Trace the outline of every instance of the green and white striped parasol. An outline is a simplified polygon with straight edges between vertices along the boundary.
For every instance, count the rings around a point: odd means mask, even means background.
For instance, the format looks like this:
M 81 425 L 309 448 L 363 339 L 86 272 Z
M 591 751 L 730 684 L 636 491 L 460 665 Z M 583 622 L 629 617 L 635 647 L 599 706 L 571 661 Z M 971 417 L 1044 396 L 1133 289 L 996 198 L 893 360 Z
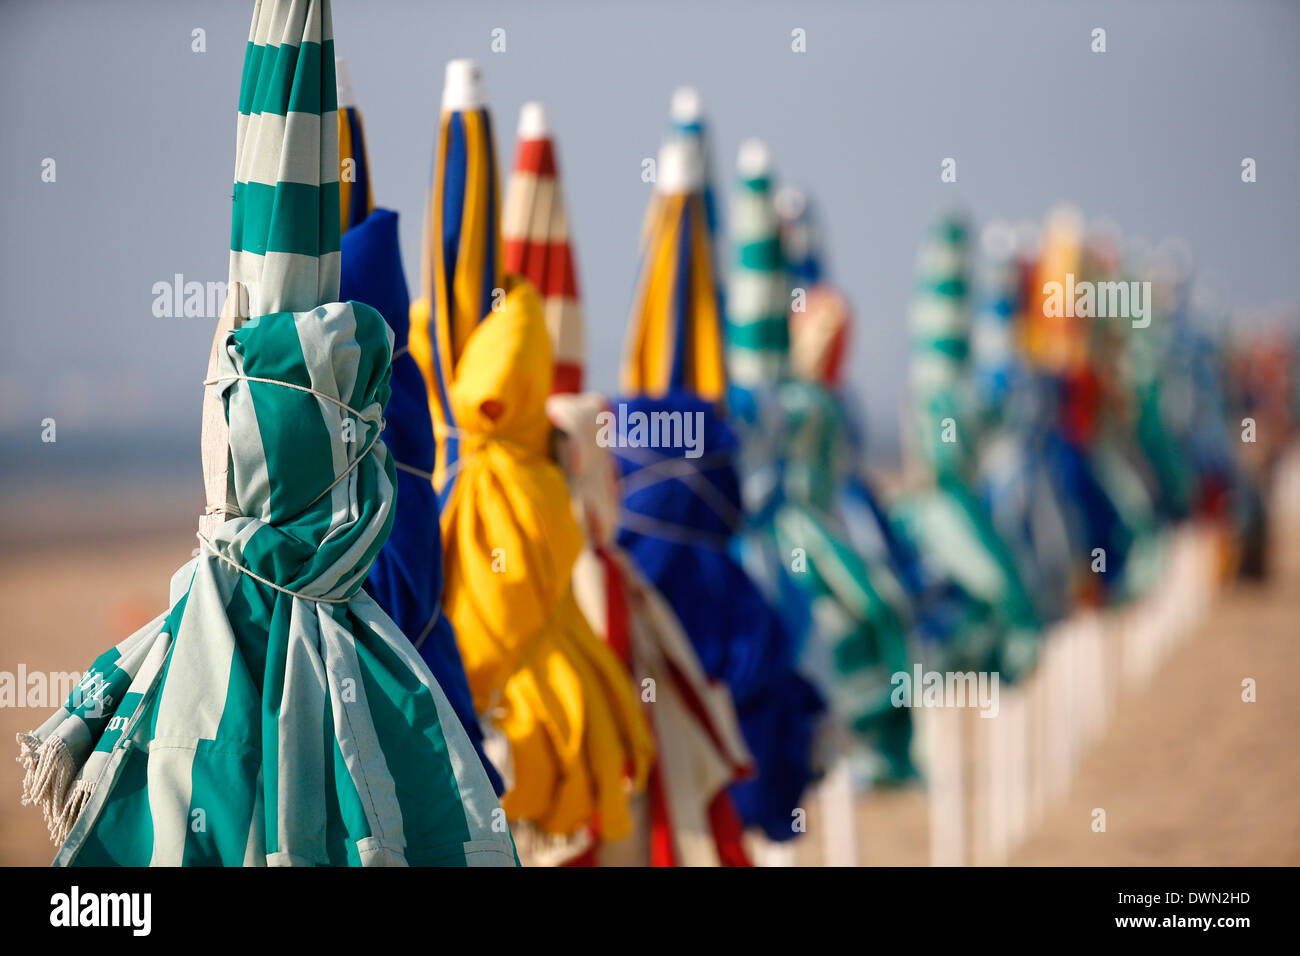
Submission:
M 232 293 L 213 345 L 204 420 L 204 463 L 210 503 L 200 525 L 201 552 L 172 577 L 170 609 L 96 660 L 68 702 L 33 733 L 20 735 L 25 801 L 41 804 L 59 849 L 57 865 L 513 865 L 511 837 L 480 762 L 440 688 L 403 634 L 360 587 L 392 526 L 394 467 L 380 438 L 393 335 L 376 310 L 337 298 L 339 233 L 337 128 L 329 0 L 268 0 L 257 4 L 245 61 L 231 254 Z M 253 317 L 236 328 L 240 286 L 248 288 Z

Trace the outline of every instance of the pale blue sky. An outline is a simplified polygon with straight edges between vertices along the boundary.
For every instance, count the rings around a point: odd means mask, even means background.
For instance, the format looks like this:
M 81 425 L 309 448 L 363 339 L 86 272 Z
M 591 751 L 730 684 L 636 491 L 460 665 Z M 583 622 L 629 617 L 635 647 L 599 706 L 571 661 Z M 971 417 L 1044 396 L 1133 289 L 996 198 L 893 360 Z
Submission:
M 639 163 L 657 149 L 673 87 L 688 82 L 701 90 L 712 126 L 721 194 L 742 138 L 767 139 L 781 179 L 806 186 L 821 204 L 833 276 L 853 300 L 858 317 L 849 372 L 881 449 L 893 444 L 906 355 L 905 317 L 916 245 L 927 222 L 946 205 L 963 204 L 977 219 L 1038 217 L 1060 199 L 1150 238 L 1181 236 L 1210 270 L 1221 297 L 1248 308 L 1295 300 L 1300 230 L 1300 4 L 1247 2 L 997 3 L 664 2 L 432 3 L 335 0 L 335 33 L 364 113 L 377 203 L 400 210 L 407 279 L 417 281 L 420 234 L 444 62 L 457 56 L 480 58 L 493 107 L 503 175 L 510 163 L 518 107 L 529 98 L 549 104 L 555 126 L 587 319 L 589 382 L 614 389 L 647 190 Z M 5 471 L 37 463 L 41 418 L 58 420 L 60 452 L 191 448 L 196 470 L 199 409 L 211 328 L 207 320 L 154 318 L 152 285 L 177 273 L 201 281 L 225 279 L 236 94 L 252 2 L 53 2 L 0 5 L 0 76 L 5 90 L 0 163 L 6 242 L 0 269 L 6 303 L 0 367 L 0 437 Z M 940 184 L 939 163 L 947 155 L 959 160 L 956 185 Z M 1258 160 L 1258 183 L 1239 181 L 1243 156 Z M 1090 53 L 1091 30 L 1107 29 L 1108 53 Z M 790 52 L 790 30 L 807 30 L 807 53 Z M 489 52 L 492 28 L 506 29 L 507 52 Z M 206 29 L 207 53 L 189 50 L 194 27 Z M 57 161 L 57 183 L 39 179 L 45 156 Z

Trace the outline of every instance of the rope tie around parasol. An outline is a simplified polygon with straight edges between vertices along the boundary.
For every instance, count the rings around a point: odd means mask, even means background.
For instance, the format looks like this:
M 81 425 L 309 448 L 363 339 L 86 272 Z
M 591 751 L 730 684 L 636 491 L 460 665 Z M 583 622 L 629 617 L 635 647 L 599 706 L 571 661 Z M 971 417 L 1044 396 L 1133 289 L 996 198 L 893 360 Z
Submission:
M 366 414 L 355 409 L 340 400 L 310 387 L 275 379 L 238 374 L 217 377 L 204 380 L 203 385 L 210 387 L 227 382 L 242 381 L 280 386 L 310 394 L 335 405 L 362 422 L 379 425 L 376 432 L 367 445 L 340 474 L 304 507 L 304 511 L 316 504 L 354 471 L 380 440 L 386 423 L 380 414 Z M 205 517 L 220 514 L 230 515 L 229 506 L 209 504 L 205 509 Z M 291 595 L 295 592 L 285 591 Z M 203 539 L 201 531 L 199 537 Z
M 624 477 L 622 481 L 625 496 L 670 480 L 682 481 L 729 529 L 739 528 L 744 516 L 705 476 L 706 471 L 725 468 L 731 464 L 726 453 L 703 456 L 695 460 L 664 454 L 648 449 L 639 448 L 633 449 L 617 448 L 612 450 L 616 457 L 644 466 L 637 471 Z M 648 476 L 650 480 L 645 480 L 641 476 Z

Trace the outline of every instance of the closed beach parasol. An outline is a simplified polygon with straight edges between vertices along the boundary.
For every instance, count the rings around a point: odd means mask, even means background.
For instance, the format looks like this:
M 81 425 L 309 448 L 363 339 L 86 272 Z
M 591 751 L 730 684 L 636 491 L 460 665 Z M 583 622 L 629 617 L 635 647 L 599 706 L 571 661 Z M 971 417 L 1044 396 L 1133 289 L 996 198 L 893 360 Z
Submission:
M 787 271 L 804 295 L 803 308 L 789 311 L 792 377 L 827 388 L 841 422 L 842 467 L 835 477 L 833 512 L 842 524 L 842 533 L 888 595 L 899 589 L 907 596 L 907 615 L 920 644 L 912 650 L 923 657 L 978 622 L 983 613 L 950 577 L 946 579 L 893 519 L 866 469 L 866 442 L 853 413 L 856 398 L 840 380 L 853 320 L 850 303 L 830 279 L 823 257 L 822 239 L 811 199 L 801 190 L 786 185 L 774 199 L 780 222 L 782 254 Z
M 382 440 L 395 461 L 398 506 L 390 536 L 372 566 L 365 588 L 415 645 L 450 701 L 474 745 L 498 794 L 504 791 L 500 776 L 482 751 L 482 734 L 453 632 L 442 609 L 442 549 L 437 498 L 431 483 L 436 448 L 423 376 L 408 351 L 409 299 L 400 253 L 397 212 L 375 208 L 369 196 L 371 180 L 359 110 L 351 99 L 350 85 L 342 82 L 347 68 L 340 57 L 340 181 L 343 215 L 341 298 L 368 304 L 382 314 L 394 334 L 390 395 Z
M 624 505 L 619 542 L 676 611 L 708 677 L 723 681 L 731 692 L 758 775 L 732 789 L 742 819 L 777 841 L 797 836 L 791 815 L 812 775 L 812 730 L 823 705 L 814 688 L 794 671 L 795 639 L 729 551 L 743 517 L 733 457 L 738 444 L 715 406 L 725 391 L 721 322 L 704 189 L 704 157 L 700 138 L 672 131 L 660 153 L 624 361 L 623 388 L 629 397 L 617 403 L 618 414 L 631 422 L 638 416 L 693 426 L 692 443 L 681 431 L 677 441 L 619 441 L 617 450 L 624 481 Z
M 545 415 L 545 399 L 552 390 L 554 366 L 542 299 L 526 280 L 498 278 L 499 243 L 491 135 L 477 65 L 457 60 L 448 66 L 424 270 L 424 296 L 412 306 L 411 350 L 424 373 L 441 454 L 433 483 L 442 500 L 446 613 L 453 625 L 478 712 L 488 714 L 508 741 L 510 766 L 503 805 L 509 817 L 530 822 L 543 833 L 566 837 L 592 827 L 601 838 L 618 839 L 630 832 L 629 795 L 643 787 L 654 747 L 628 676 L 611 650 L 594 635 L 574 600 L 569 579 L 582 543 L 561 470 L 548 456 L 553 433 Z
M 762 324 L 768 329 L 757 348 L 754 337 L 728 335 L 728 368 L 750 370 L 749 389 L 756 397 L 753 420 L 741 424 L 748 530 L 743 539 L 775 573 L 767 575 L 769 601 L 789 606 L 791 590 L 800 595 L 807 610 L 804 621 L 790 623 L 807 636 L 799 656 L 802 667 L 819 684 L 842 725 L 851 729 L 872 758 L 883 758 L 870 772 L 893 777 L 910 776 L 908 712 L 891 705 L 891 675 L 908 668 L 906 597 L 883 562 L 870 563 L 855 550 L 836 511 L 836 493 L 848 466 L 849 437 L 834 394 L 819 382 L 790 378 L 786 280 L 767 150 L 753 139 L 741 146 L 731 217 L 733 271 L 728 296 L 729 332 L 745 323 L 732 320 L 734 311 L 754 312 L 752 302 L 764 301 Z
M 727 383 L 723 362 L 722 321 L 713 248 L 714 213 L 705 191 L 704 146 L 696 119 L 689 135 L 672 131 L 658 157 L 655 189 L 647 213 L 642 241 L 641 262 L 623 364 L 622 389 L 628 393 L 660 398 L 671 392 L 688 392 L 710 402 L 722 398 Z
M 592 862 L 664 866 L 746 865 L 748 861 L 740 842 L 741 825 L 726 787 L 749 774 L 751 759 L 744 744 L 729 693 L 720 682 L 708 679 L 674 611 L 615 541 L 622 496 L 617 461 L 598 440 L 603 417 L 610 414 L 601 395 L 553 395 L 547 406 L 550 417 L 566 435 L 561 456 L 587 542 L 574 570 L 574 592 L 589 621 L 626 664 L 640 691 L 647 719 L 655 735 L 656 755 L 645 797 L 641 800 L 639 825 L 627 840 L 601 846 Z
M 68 704 L 22 742 L 26 798 L 41 803 L 61 848 L 55 863 L 89 865 L 289 865 L 514 864 L 514 849 L 486 775 L 445 696 L 406 638 L 361 587 L 392 523 L 394 470 L 381 437 L 392 336 L 378 312 L 363 303 L 339 303 L 338 163 L 333 44 L 328 0 L 266 2 L 255 7 L 241 91 L 231 265 L 231 281 L 247 284 L 252 317 L 236 328 L 239 287 L 234 287 L 214 344 L 205 403 L 204 460 L 209 506 L 200 526 L 201 553 L 173 576 L 171 609 L 97 660 Z
M 1054 396 L 1045 393 L 1043 378 L 1031 377 L 1019 354 L 1017 338 L 1023 315 L 1023 286 L 1015 234 L 1010 224 L 995 221 L 983 230 L 979 288 L 971 335 L 971 364 L 978 411 L 971 424 L 977 431 L 976 451 L 977 487 L 1000 537 L 1009 545 L 1043 622 L 1057 621 L 1069 611 L 1071 556 L 1067 506 L 1060 499 L 1051 473 L 1052 439 L 1047 429 L 1048 413 L 1055 408 Z
M 910 372 L 911 428 L 908 436 L 913 455 L 927 479 L 927 488 L 909 497 L 901 511 L 909 533 L 938 567 L 994 613 L 999 624 L 992 647 L 961 642 L 953 647 L 952 667 L 998 670 L 1006 680 L 1024 673 L 1034 661 L 1039 620 L 1010 550 L 998 535 L 987 510 L 972 489 L 978 424 L 973 415 L 972 389 L 969 374 L 969 274 L 967 228 L 961 218 L 945 217 L 931 231 L 922 248 L 911 318 L 913 349 Z
M 490 117 L 484 101 L 478 64 L 465 59 L 448 63 L 434 162 L 435 173 L 426 214 L 420 297 L 411 306 L 411 352 L 424 374 L 438 443 L 434 485 L 445 500 L 455 483 L 460 441 L 449 394 L 456 363 L 471 333 L 504 294 L 500 231 L 500 197 Z
M 521 110 L 515 168 L 508 185 L 504 227 L 507 268 L 520 271 L 543 291 L 552 346 L 558 356 L 554 393 L 547 403 L 547 416 L 562 434 L 558 459 L 565 471 L 577 520 L 587 540 L 573 571 L 574 594 L 594 631 L 614 650 L 643 696 L 643 710 L 655 737 L 655 756 L 646 793 L 632 800 L 633 831 L 615 842 L 588 841 L 586 852 L 567 862 L 594 865 L 708 865 L 748 863 L 740 843 L 740 823 L 725 788 L 747 774 L 749 761 L 726 687 L 707 679 L 671 607 L 645 580 L 616 542 L 621 496 L 617 462 L 598 439 L 607 400 L 595 393 L 574 394 L 583 382 L 582 316 L 550 125 L 541 104 L 527 103 Z
M 747 140 L 740 149 L 738 180 L 730 208 L 732 256 L 726 299 L 726 365 L 731 386 L 742 389 L 771 385 L 784 378 L 788 370 L 789 328 L 786 316 L 789 306 L 788 281 L 783 269 L 778 222 L 772 199 L 767 148 L 760 140 Z
M 775 194 L 774 203 L 778 215 L 780 246 L 785 269 L 795 293 L 803 296 L 802 308 L 788 310 L 791 373 L 805 381 L 818 381 L 832 388 L 838 387 L 844 359 L 847 353 L 850 318 L 849 304 L 838 290 L 823 280 L 825 267 L 822 261 L 820 231 L 807 195 L 797 187 L 785 186 Z
M 345 236 L 352 227 L 362 224 L 375 208 L 361 115 L 355 99 L 349 66 L 344 58 L 336 56 L 336 65 L 338 92 L 338 116 L 340 171 L 339 187 L 340 197 L 341 231 Z
M 521 109 L 514 167 L 508 183 L 502 227 L 506 270 L 530 281 L 542 297 L 555 357 L 555 375 L 553 389 L 556 393 L 581 392 L 584 352 L 584 330 L 568 223 L 548 117 L 541 103 L 529 102 Z

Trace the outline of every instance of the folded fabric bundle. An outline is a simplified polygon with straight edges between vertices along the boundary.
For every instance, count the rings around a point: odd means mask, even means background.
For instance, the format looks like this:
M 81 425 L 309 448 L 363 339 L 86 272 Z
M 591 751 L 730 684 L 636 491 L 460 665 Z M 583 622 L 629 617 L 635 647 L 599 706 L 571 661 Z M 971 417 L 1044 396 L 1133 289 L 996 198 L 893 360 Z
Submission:
M 503 277 L 495 155 L 478 66 L 468 60 L 448 64 L 425 244 L 422 293 L 411 309 L 411 351 L 422 371 L 438 444 L 434 486 L 440 495 L 444 550 L 444 606 L 454 629 L 478 712 L 488 714 L 508 743 L 507 791 L 502 803 L 511 818 L 533 823 L 542 833 L 565 837 L 591 827 L 601 838 L 618 839 L 630 832 L 629 796 L 644 786 L 654 747 L 628 677 L 611 651 L 594 635 L 574 600 L 569 579 L 583 540 L 572 515 L 563 473 L 549 456 L 552 431 L 545 414 L 545 398 L 553 390 L 554 362 L 541 298 L 528 282 Z
M 893 676 L 907 671 L 911 658 L 906 640 L 910 614 L 906 596 L 886 563 L 857 551 L 836 508 L 838 478 L 842 471 L 831 459 L 843 442 L 839 409 L 829 392 L 816 383 L 786 383 L 779 392 L 789 454 L 786 462 L 781 501 L 772 517 L 772 532 L 779 554 L 791 557 L 791 580 L 810 597 L 815 659 L 812 672 L 819 675 L 833 711 L 878 762 L 870 771 L 874 776 L 901 781 L 915 774 L 910 758 L 911 724 L 908 710 L 892 706 Z
M 173 576 L 170 609 L 97 660 L 64 707 L 33 733 L 21 735 L 25 800 L 41 803 L 59 849 L 56 865 L 288 865 L 515 864 L 513 843 L 487 779 L 445 696 L 406 638 L 361 588 L 392 523 L 394 470 L 380 435 L 389 388 L 390 330 L 370 306 L 338 302 L 338 165 L 331 25 L 328 1 L 258 3 L 247 50 L 240 104 L 230 296 L 215 338 L 204 408 L 204 475 L 210 504 L 200 524 L 201 553 Z M 245 293 L 255 309 L 252 319 L 238 322 Z
M 605 399 L 595 394 L 578 395 L 583 377 L 583 320 L 568 222 L 549 119 L 541 103 L 529 102 L 521 108 L 515 161 L 506 196 L 503 230 L 506 267 L 532 282 L 542 296 L 557 367 L 546 414 L 557 429 L 557 457 L 565 473 L 575 514 L 586 540 L 572 575 L 574 593 L 589 623 L 630 672 L 628 680 L 641 691 L 644 713 L 655 738 L 656 759 L 650 770 L 647 792 L 632 800 L 633 831 L 615 842 L 595 840 L 589 831 L 565 841 L 524 840 L 533 857 L 568 865 L 707 865 L 747 863 L 740 841 L 740 824 L 725 788 L 744 773 L 749 761 L 726 689 L 707 680 L 670 606 L 653 590 L 614 542 L 621 500 L 617 464 L 597 440 Z
M 565 436 L 561 456 L 587 542 L 575 566 L 573 582 L 579 604 L 596 631 L 617 652 L 637 684 L 657 746 L 637 829 L 621 843 L 601 845 L 588 862 L 663 866 L 749 865 L 741 841 L 741 825 L 726 787 L 749 774 L 751 762 L 729 694 L 721 682 L 708 679 L 674 611 L 615 542 L 622 497 L 616 461 L 597 441 L 606 401 L 598 394 L 554 395 L 547 402 L 548 415 Z
M 397 509 L 392 531 L 372 566 L 365 588 L 414 644 L 448 698 L 478 754 L 498 796 L 505 791 L 499 773 L 483 751 L 483 736 L 453 631 L 442 609 L 442 548 L 437 498 L 431 483 L 436 451 L 423 376 L 409 352 L 409 298 L 400 255 L 397 212 L 374 208 L 368 197 L 371 181 L 358 109 L 341 103 L 339 122 L 343 169 L 351 172 L 350 202 L 344 204 L 345 231 L 342 238 L 341 297 L 370 305 L 379 311 L 394 333 L 391 392 L 382 439 L 395 461 Z
M 42 803 L 63 846 L 57 862 L 96 865 L 512 864 L 510 833 L 491 819 L 497 801 L 454 712 L 408 641 L 360 587 L 392 521 L 393 467 L 379 436 L 388 386 L 388 330 L 377 312 L 360 304 L 334 303 L 309 312 L 263 315 L 224 335 L 215 374 L 230 422 L 233 503 L 242 515 L 220 523 L 203 542 L 203 552 L 173 576 L 171 610 L 94 662 L 78 696 L 22 743 L 29 768 L 25 797 Z M 346 421 L 357 428 L 354 443 L 339 437 Z
M 568 834 L 590 823 L 602 839 L 619 840 L 630 832 L 629 791 L 644 787 L 654 747 L 628 677 L 611 650 L 595 636 L 573 597 L 570 576 L 583 539 L 571 512 L 563 474 L 547 454 L 552 434 L 543 406 L 551 387 L 551 354 L 539 297 L 529 284 L 511 283 L 500 312 L 490 312 L 469 337 L 449 394 L 460 440 L 458 476 L 443 509 L 445 602 L 458 639 L 478 711 L 490 713 L 509 743 L 513 778 L 502 804 L 510 817 L 532 821 L 547 833 Z
M 757 775 L 732 787 L 732 794 L 745 824 L 760 827 L 773 841 L 794 838 L 791 815 L 815 773 L 812 753 L 816 727 L 824 708 L 820 695 L 796 670 L 797 640 L 729 550 L 742 515 L 738 482 L 732 461 L 736 451 L 736 438 L 708 402 L 680 393 L 659 398 L 619 399 L 628 416 L 663 414 L 694 417 L 700 424 L 705 455 L 687 458 L 685 449 L 616 448 L 625 489 L 619 543 L 676 612 L 708 677 L 722 681 L 731 693 Z

